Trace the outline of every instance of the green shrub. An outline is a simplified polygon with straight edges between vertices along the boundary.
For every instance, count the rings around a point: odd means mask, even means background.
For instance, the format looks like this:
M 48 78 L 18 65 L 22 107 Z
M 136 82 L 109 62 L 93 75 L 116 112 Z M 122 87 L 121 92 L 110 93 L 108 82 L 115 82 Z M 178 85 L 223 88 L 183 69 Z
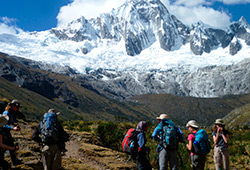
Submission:
M 121 142 L 123 138 L 123 134 L 121 130 L 118 128 L 118 124 L 116 123 L 110 122 L 106 122 L 108 123 L 100 123 L 96 129 L 95 128 L 95 133 L 100 139 L 103 146 L 108 147 L 112 149 L 119 150 L 121 150 Z

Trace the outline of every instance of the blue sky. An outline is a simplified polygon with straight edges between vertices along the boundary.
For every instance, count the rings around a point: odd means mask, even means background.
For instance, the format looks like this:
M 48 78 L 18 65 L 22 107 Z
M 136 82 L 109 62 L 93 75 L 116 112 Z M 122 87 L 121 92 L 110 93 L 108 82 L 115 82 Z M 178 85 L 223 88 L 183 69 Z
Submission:
M 108 12 L 113 8 L 115 8 L 123 4 L 126 0 L 2 0 L 0 4 L 0 33 L 16 33 L 24 31 L 38 31 L 47 30 L 62 24 L 67 23 L 82 16 L 88 19 L 97 16 L 103 12 Z M 207 24 L 217 27 L 221 27 L 228 26 L 233 21 L 238 21 L 242 15 L 244 16 L 250 24 L 250 12 L 248 12 L 250 8 L 250 0 L 161 0 L 168 9 L 170 13 L 176 15 L 177 18 L 186 24 L 189 25 L 200 20 Z

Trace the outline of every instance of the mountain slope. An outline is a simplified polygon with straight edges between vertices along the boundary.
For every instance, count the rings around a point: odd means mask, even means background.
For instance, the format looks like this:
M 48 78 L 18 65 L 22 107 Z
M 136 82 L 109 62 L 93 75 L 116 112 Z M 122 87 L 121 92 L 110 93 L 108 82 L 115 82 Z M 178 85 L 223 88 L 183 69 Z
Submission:
M 149 120 L 155 117 L 151 112 L 142 106 L 131 102 L 121 102 L 109 99 L 83 87 L 72 81 L 70 77 L 66 75 L 43 71 L 34 68 L 37 67 L 34 62 L 27 60 L 22 61 L 18 60 L 16 61 L 14 56 L 11 57 L 0 53 L 0 64 L 1 62 L 0 71 L 0 97 L 11 100 L 15 98 L 19 100 L 23 106 L 22 110 L 28 119 L 38 119 L 50 108 L 55 108 L 63 113 L 61 117 L 64 119 L 68 119 L 99 120 L 120 121 L 124 120 L 131 121 L 138 121 L 143 119 L 147 119 Z M 30 64 L 34 64 L 33 68 L 27 67 Z
M 227 115 L 223 118 L 225 122 L 227 125 L 227 126 L 231 127 L 235 127 L 237 126 L 242 127 L 246 126 L 249 127 L 250 123 L 250 103 L 248 104 L 247 104 L 241 107 L 237 108 L 232 111 Z
M 226 96 L 219 98 L 203 98 L 185 97 L 175 96 L 167 94 L 156 94 L 154 95 L 142 95 L 134 97 L 133 99 L 136 100 L 155 112 L 160 113 L 167 113 L 170 117 L 172 119 L 178 124 L 185 125 L 186 122 L 192 119 L 194 119 L 202 125 L 212 125 L 217 118 L 222 118 L 236 108 L 240 107 L 246 104 L 250 103 L 250 94 L 237 96 L 232 95 Z M 239 115 L 236 112 L 235 115 Z M 247 119 L 246 122 L 250 122 Z

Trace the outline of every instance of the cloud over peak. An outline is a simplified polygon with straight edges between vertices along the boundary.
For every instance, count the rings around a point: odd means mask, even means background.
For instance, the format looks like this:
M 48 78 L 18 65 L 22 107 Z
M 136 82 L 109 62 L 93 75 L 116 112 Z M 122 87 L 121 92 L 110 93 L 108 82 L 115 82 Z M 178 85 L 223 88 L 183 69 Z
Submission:
M 22 30 L 16 26 L 16 19 L 5 17 L 0 17 L 0 34 L 16 34 L 22 32 L 24 31 Z

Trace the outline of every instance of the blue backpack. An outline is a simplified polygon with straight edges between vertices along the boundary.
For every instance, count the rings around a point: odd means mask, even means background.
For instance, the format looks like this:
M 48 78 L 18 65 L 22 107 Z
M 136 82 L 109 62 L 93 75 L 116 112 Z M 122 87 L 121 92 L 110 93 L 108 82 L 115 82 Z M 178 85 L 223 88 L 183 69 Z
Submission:
M 57 117 L 55 113 L 46 113 L 44 116 L 42 121 L 40 122 L 41 136 L 42 143 L 49 144 L 56 144 L 59 140 L 59 123 Z
M 161 123 L 162 129 L 161 127 L 162 131 L 162 145 L 164 149 L 169 150 L 173 150 L 177 149 L 178 144 L 177 133 L 177 128 L 174 124 L 170 123 L 166 123 L 162 121 Z
M 209 153 L 211 149 L 210 141 L 208 137 L 208 135 L 204 129 L 200 129 L 195 135 L 194 133 L 195 137 L 195 140 L 193 144 L 193 148 L 192 152 L 199 155 L 205 155 Z

